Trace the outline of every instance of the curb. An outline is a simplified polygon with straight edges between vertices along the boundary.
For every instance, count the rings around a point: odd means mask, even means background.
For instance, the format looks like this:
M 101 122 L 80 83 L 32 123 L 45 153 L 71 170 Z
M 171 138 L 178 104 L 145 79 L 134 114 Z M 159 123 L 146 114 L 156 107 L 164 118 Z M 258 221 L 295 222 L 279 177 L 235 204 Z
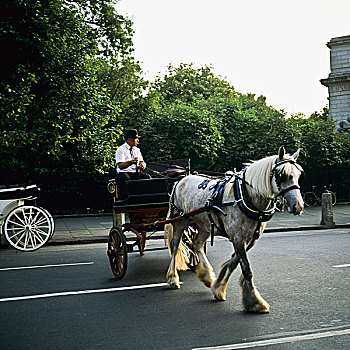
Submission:
M 321 230 L 342 229 L 350 228 L 350 223 L 345 224 L 337 224 L 333 227 L 329 227 L 322 225 L 306 226 L 294 227 L 282 227 L 268 228 L 264 230 L 264 233 L 289 232 L 298 231 Z M 51 246 L 74 245 L 79 245 L 101 243 L 108 243 L 108 236 L 102 238 L 98 238 L 98 237 L 90 239 L 80 239 L 61 241 L 50 241 L 44 246 Z M 13 248 L 6 242 L 1 242 L 0 249 Z M 159 239 L 163 239 L 163 235 L 159 236 L 154 236 L 151 240 Z M 135 240 L 129 237 L 128 241 L 133 241 Z
M 346 223 L 348 224 L 337 224 L 335 225 L 336 226 L 330 227 L 323 225 L 306 226 L 294 227 L 278 228 L 280 227 L 272 228 L 267 228 L 263 231 L 266 232 L 286 232 L 297 231 L 316 230 L 339 229 L 350 228 L 350 223 Z
M 333 227 L 329 227 L 322 225 L 307 226 L 297 227 L 277 228 L 279 227 L 273 228 L 268 228 L 264 230 L 264 233 L 287 232 L 299 231 L 320 230 L 339 229 L 350 228 L 350 223 L 345 224 L 338 224 Z M 47 243 L 46 246 L 65 245 L 74 245 L 83 244 L 104 243 L 108 243 L 108 237 L 104 238 L 88 239 L 79 239 L 72 241 L 55 241 L 57 242 L 52 241 Z M 150 239 L 163 239 L 163 235 L 161 236 L 156 236 Z M 126 240 L 133 241 L 133 239 L 128 239 Z
M 100 213 L 82 214 L 61 214 L 53 215 L 52 214 L 53 218 L 58 218 L 56 219 L 63 218 L 76 218 L 93 217 L 111 216 L 114 214 L 112 212 L 108 213 L 107 212 L 105 213 Z

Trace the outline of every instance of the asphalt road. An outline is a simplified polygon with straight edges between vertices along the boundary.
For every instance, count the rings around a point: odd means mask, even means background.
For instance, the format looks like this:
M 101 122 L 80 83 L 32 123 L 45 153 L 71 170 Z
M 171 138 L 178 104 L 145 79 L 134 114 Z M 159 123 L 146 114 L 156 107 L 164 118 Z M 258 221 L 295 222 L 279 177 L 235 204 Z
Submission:
M 120 281 L 115 280 L 109 268 L 105 244 L 46 247 L 32 253 L 23 253 L 7 249 L 0 252 L 0 349 L 193 349 L 197 348 L 236 349 L 250 348 L 283 349 L 349 349 L 350 333 L 349 273 L 350 269 L 350 230 L 334 230 L 274 233 L 264 235 L 249 254 L 253 269 L 255 282 L 260 292 L 271 306 L 270 313 L 265 315 L 247 314 L 242 311 L 240 290 L 238 284 L 239 271 L 235 271 L 228 286 L 227 302 L 218 302 L 214 300 L 209 289 L 197 281 L 195 274 L 189 271 L 180 273 L 180 278 L 183 283 L 181 290 L 170 290 L 164 285 L 169 259 L 167 250 L 148 252 L 141 258 L 137 253 L 129 254 L 129 266 L 125 278 Z M 216 239 L 214 246 L 208 248 L 208 256 L 216 272 L 224 261 L 228 259 L 232 252 L 231 244 L 225 239 Z

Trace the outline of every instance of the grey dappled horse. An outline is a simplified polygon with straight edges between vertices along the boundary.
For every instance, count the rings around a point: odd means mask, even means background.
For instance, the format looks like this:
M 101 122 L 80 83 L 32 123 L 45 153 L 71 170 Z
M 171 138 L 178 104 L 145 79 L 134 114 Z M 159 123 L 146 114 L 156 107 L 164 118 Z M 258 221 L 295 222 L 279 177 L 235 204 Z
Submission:
M 191 219 L 198 225 L 198 234 L 194 243 L 194 249 L 198 256 L 199 260 L 196 270 L 198 279 L 211 289 L 214 296 L 217 300 L 225 300 L 228 281 L 235 268 L 240 264 L 242 274 L 240 281 L 243 297 L 243 306 L 245 311 L 264 313 L 269 312 L 269 304 L 263 299 L 253 283 L 253 275 L 247 255 L 248 251 L 263 232 L 266 226 L 266 221 L 271 217 L 275 210 L 275 199 L 279 196 L 283 196 L 286 201 L 288 211 L 296 215 L 301 214 L 304 205 L 298 182 L 304 170 L 295 162 L 299 155 L 299 150 L 290 157 L 281 146 L 277 156 L 271 156 L 248 164 L 243 173 L 238 176 L 232 174 L 222 187 L 221 199 L 212 210 L 204 211 L 191 217 L 184 217 L 165 226 L 165 234 L 171 242 L 171 260 L 167 275 L 167 281 L 170 287 L 180 288 L 179 277 L 177 270 L 186 270 L 188 261 L 180 238 L 189 225 Z M 208 205 L 218 184 L 218 180 L 199 175 L 189 175 L 182 179 L 173 189 L 168 217 L 179 215 Z M 225 236 L 233 243 L 234 253 L 231 259 L 223 264 L 217 279 L 204 251 L 204 245 L 211 234 Z

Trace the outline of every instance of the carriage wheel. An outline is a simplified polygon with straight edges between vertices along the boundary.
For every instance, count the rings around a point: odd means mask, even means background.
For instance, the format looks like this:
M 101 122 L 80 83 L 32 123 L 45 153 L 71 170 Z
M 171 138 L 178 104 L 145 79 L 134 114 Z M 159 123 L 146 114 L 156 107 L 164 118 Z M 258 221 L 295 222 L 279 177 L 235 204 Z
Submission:
M 51 218 L 45 210 L 34 206 L 24 205 L 15 208 L 6 216 L 3 227 L 3 231 L 8 242 L 15 248 L 22 251 L 33 251 L 43 246 L 50 238 L 53 231 Z
M 122 232 L 118 227 L 113 227 L 109 233 L 107 254 L 109 258 L 110 265 L 113 273 L 117 280 L 121 280 L 125 276 L 127 268 L 127 249 L 125 236 Z
M 55 229 L 55 224 L 54 220 L 52 216 L 48 210 L 42 207 L 39 208 L 42 209 L 48 216 L 50 220 L 51 224 L 51 231 L 49 240 L 50 239 L 51 239 L 54 233 Z
M 303 199 L 306 206 L 312 207 L 316 205 L 317 201 L 317 196 L 312 192 L 306 192 Z
M 183 243 L 185 244 L 188 249 L 189 253 L 189 261 L 188 266 L 191 271 L 195 271 L 197 265 L 198 265 L 199 261 L 198 257 L 194 250 L 193 245 L 195 239 L 198 233 L 198 229 L 197 229 L 196 225 L 190 225 L 187 230 L 184 231 L 182 238 Z M 205 254 L 206 252 L 206 244 L 205 242 L 204 249 Z

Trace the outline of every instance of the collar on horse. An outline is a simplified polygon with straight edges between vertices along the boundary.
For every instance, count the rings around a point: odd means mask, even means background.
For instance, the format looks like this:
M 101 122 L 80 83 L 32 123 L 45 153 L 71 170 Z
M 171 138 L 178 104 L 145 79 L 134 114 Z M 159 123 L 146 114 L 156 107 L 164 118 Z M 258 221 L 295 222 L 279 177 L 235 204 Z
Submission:
M 222 208 L 223 207 L 238 205 L 241 211 L 250 218 L 257 220 L 258 224 L 254 234 L 254 239 L 258 239 L 261 223 L 264 222 L 269 221 L 272 217 L 276 210 L 276 200 L 270 202 L 268 208 L 264 210 L 260 210 L 253 205 L 249 199 L 249 198 L 246 186 L 250 184 L 244 179 L 244 171 L 243 174 L 243 178 L 240 173 L 231 173 L 218 181 L 212 188 L 215 188 L 211 196 L 207 201 L 205 206 L 205 210 L 211 223 L 211 245 L 213 245 L 214 233 L 214 228 L 216 228 L 223 236 L 228 237 L 227 233 L 220 215 L 221 214 L 225 216 L 227 215 Z M 231 181 L 234 176 L 233 184 L 234 190 L 235 200 L 233 201 L 223 203 L 223 195 L 226 184 Z M 217 215 L 218 226 L 213 219 L 212 214 L 213 213 Z M 205 188 L 208 183 L 203 183 L 199 185 L 199 188 Z
M 276 200 L 271 200 L 267 209 L 261 210 L 255 207 L 251 202 L 249 198 L 246 186 L 246 182 L 244 182 L 244 178 L 236 177 L 234 181 L 234 192 L 236 201 L 238 206 L 243 213 L 249 217 L 259 222 L 265 222 L 270 221 L 272 217 L 276 210 Z

